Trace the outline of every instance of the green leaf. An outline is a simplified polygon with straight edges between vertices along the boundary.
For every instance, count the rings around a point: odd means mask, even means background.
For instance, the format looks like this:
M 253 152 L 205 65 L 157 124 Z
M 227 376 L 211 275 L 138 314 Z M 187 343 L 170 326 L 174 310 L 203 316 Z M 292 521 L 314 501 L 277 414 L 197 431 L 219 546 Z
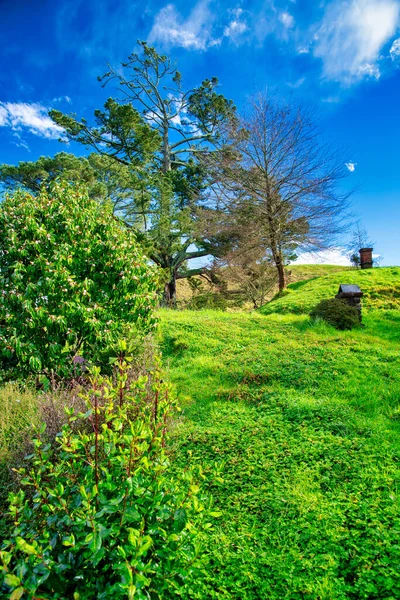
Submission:
M 134 600 L 136 593 L 136 591 L 137 589 L 135 585 L 131 584 L 128 589 L 128 600 Z
M 4 579 L 4 583 L 10 587 L 12 587 L 19 586 L 21 582 L 20 578 L 14 575 L 14 574 L 9 573 L 5 575 Z
M 16 544 L 19 549 L 23 552 L 29 555 L 35 554 L 38 552 L 37 551 L 34 546 L 27 543 L 23 538 L 17 536 L 16 540 Z
M 129 529 L 128 540 L 131 545 L 135 547 L 136 547 L 137 544 L 140 536 L 140 532 L 138 530 L 134 529 L 130 528 L 132 529 Z
M 181 508 L 177 510 L 176 510 L 174 514 L 174 530 L 179 533 L 180 532 L 184 529 L 187 523 L 187 515 L 185 510 Z
M 141 541 L 137 554 L 138 557 L 142 556 L 147 553 L 147 552 L 152 545 L 153 545 L 153 541 L 151 537 L 149 536 L 144 536 L 142 540 Z
M 73 534 L 69 535 L 71 536 L 67 536 L 63 537 L 62 542 L 63 545 L 68 547 L 69 546 L 75 546 L 75 538 Z
M 88 545 L 90 549 L 93 553 L 95 553 L 99 551 L 102 545 L 102 538 L 99 532 L 95 531 L 93 533 Z

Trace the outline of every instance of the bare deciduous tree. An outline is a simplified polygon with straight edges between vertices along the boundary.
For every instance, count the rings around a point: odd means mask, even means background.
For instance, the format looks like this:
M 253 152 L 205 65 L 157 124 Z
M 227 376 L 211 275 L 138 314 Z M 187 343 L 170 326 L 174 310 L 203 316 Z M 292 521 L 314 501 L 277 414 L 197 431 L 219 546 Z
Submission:
M 277 271 L 279 291 L 285 288 L 286 282 L 284 266 L 287 259 L 298 248 L 315 252 L 337 245 L 338 234 L 342 234 L 347 215 L 349 193 L 338 192 L 338 185 L 346 173 L 345 162 L 341 152 L 324 143 L 322 135 L 315 123 L 315 116 L 311 110 L 295 104 L 292 100 L 284 103 L 266 94 L 259 94 L 251 103 L 247 115 L 240 119 L 238 128 L 230 131 L 227 140 L 229 151 L 208 157 L 209 169 L 213 167 L 218 199 L 228 215 L 227 222 L 232 225 L 238 238 L 237 249 L 259 248 L 260 256 L 269 255 Z
M 359 250 L 362 248 L 374 246 L 374 242 L 370 240 L 367 230 L 363 226 L 361 221 L 359 219 L 354 225 L 351 239 L 348 245 L 348 256 L 350 261 L 354 267 L 359 268 L 361 263 Z
M 260 258 L 257 248 L 255 253 L 232 252 L 225 256 L 222 262 L 222 267 L 217 272 L 221 279 L 233 286 L 234 290 L 231 290 L 231 295 L 236 297 L 236 301 L 243 303 L 251 303 L 254 309 L 260 308 L 271 296 L 276 288 L 277 277 L 276 276 L 276 271 L 269 257 Z M 218 259 L 214 262 L 218 265 Z

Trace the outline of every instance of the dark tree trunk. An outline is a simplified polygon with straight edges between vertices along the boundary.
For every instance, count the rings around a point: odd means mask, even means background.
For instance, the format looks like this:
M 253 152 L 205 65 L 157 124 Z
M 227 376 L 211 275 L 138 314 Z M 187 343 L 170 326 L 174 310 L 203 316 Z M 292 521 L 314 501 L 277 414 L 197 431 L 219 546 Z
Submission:
M 163 160 L 163 165 L 162 170 L 164 174 L 168 173 L 171 169 L 171 153 L 169 141 L 169 122 L 168 120 L 164 122 L 163 133 L 163 142 L 162 146 Z
M 276 261 L 275 261 L 278 274 L 278 286 L 279 292 L 280 292 L 286 288 L 286 278 L 283 261 L 281 257 L 279 256 Z
M 272 257 L 276 267 L 278 275 L 278 288 L 280 292 L 286 288 L 286 279 L 284 267 L 284 262 L 282 254 L 282 250 L 278 240 L 275 235 L 278 223 L 274 219 L 272 215 L 272 209 L 270 199 L 270 189 L 267 181 L 267 218 L 270 240 L 270 246 Z
M 278 288 L 280 292 L 286 288 L 286 276 L 284 266 L 284 262 L 281 249 L 277 243 L 273 240 L 271 240 L 271 247 L 272 257 L 276 267 L 278 275 Z
M 176 306 L 176 276 L 172 273 L 170 281 L 166 282 L 164 288 L 163 302 L 166 307 L 175 308 Z

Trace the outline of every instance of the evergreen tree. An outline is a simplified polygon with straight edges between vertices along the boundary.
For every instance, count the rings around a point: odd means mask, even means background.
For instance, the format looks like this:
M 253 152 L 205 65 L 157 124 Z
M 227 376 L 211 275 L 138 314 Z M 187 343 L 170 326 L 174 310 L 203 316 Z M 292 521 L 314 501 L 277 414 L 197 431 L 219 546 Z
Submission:
M 199 270 L 185 267 L 190 259 L 204 257 L 213 252 L 202 229 L 203 193 L 208 184 L 208 176 L 199 158 L 219 150 L 221 143 L 221 131 L 227 122 L 235 118 L 234 104 L 216 91 L 218 83 L 216 78 L 204 80 L 199 86 L 188 90 L 183 90 L 181 74 L 168 56 L 161 54 L 144 42 L 139 42 L 140 53 L 132 53 L 120 69 L 110 68 L 100 80 L 104 86 L 114 81 L 124 96 L 123 104 L 111 98 L 106 102 L 104 111 L 95 110 L 95 127 L 55 110 L 49 112 L 52 119 L 63 128 L 70 139 L 96 149 L 98 153 L 126 166 L 136 175 L 136 190 L 121 209 L 121 216 L 140 231 L 150 258 L 165 271 L 165 303 L 171 306 L 176 302 L 176 279 L 190 276 Z

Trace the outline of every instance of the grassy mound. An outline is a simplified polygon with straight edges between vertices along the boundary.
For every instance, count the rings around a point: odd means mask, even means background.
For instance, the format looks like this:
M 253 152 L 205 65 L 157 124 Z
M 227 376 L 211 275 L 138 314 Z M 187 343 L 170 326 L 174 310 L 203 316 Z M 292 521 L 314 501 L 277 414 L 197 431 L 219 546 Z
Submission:
M 292 284 L 297 282 L 327 275 L 348 269 L 352 267 L 347 267 L 335 265 L 316 264 L 306 265 L 302 265 L 290 264 L 285 269 L 288 282 Z M 181 279 L 177 281 L 177 293 L 178 301 L 183 306 L 187 306 L 187 303 L 192 299 L 193 294 L 187 279 Z M 237 281 L 226 275 L 226 281 L 228 293 L 228 300 L 230 297 L 230 305 L 236 298 L 236 294 L 239 289 Z M 204 292 L 209 291 L 218 293 L 218 287 L 207 284 L 204 279 L 196 275 L 193 279 L 201 285 Z M 247 308 L 251 309 L 254 307 L 250 301 L 243 305 L 243 308 Z M 275 290 L 270 291 L 269 299 L 277 292 L 277 285 Z
M 291 313 L 296 314 L 308 314 L 320 300 L 331 298 L 335 296 L 340 284 L 357 284 L 364 294 L 363 303 L 364 308 L 389 309 L 400 309 L 400 267 L 388 267 L 365 270 L 348 270 L 290 284 L 283 294 L 262 307 L 259 311 L 264 315 L 276 313 L 281 314 Z
M 320 322 L 314 323 L 304 316 L 286 315 L 230 314 L 207 311 L 198 312 L 162 312 L 163 352 L 173 380 L 182 394 L 183 416 L 174 433 L 174 453 L 179 465 L 201 464 L 205 470 L 219 468 L 223 481 L 214 480 L 210 489 L 219 516 L 208 531 L 207 540 L 209 563 L 203 581 L 197 581 L 197 593 L 189 598 L 257 600 L 353 600 L 394 599 L 400 597 L 400 574 L 397 568 L 400 560 L 400 509 L 398 493 L 400 480 L 400 365 L 398 359 L 400 312 L 394 311 L 367 313 L 363 329 L 339 332 Z
M 297 283 L 295 282 L 306 280 L 317 277 L 321 277 L 335 273 L 349 270 L 353 270 L 353 268 L 344 266 L 337 265 L 315 264 L 300 264 L 298 265 L 294 263 L 286 267 L 286 271 L 289 283 Z

